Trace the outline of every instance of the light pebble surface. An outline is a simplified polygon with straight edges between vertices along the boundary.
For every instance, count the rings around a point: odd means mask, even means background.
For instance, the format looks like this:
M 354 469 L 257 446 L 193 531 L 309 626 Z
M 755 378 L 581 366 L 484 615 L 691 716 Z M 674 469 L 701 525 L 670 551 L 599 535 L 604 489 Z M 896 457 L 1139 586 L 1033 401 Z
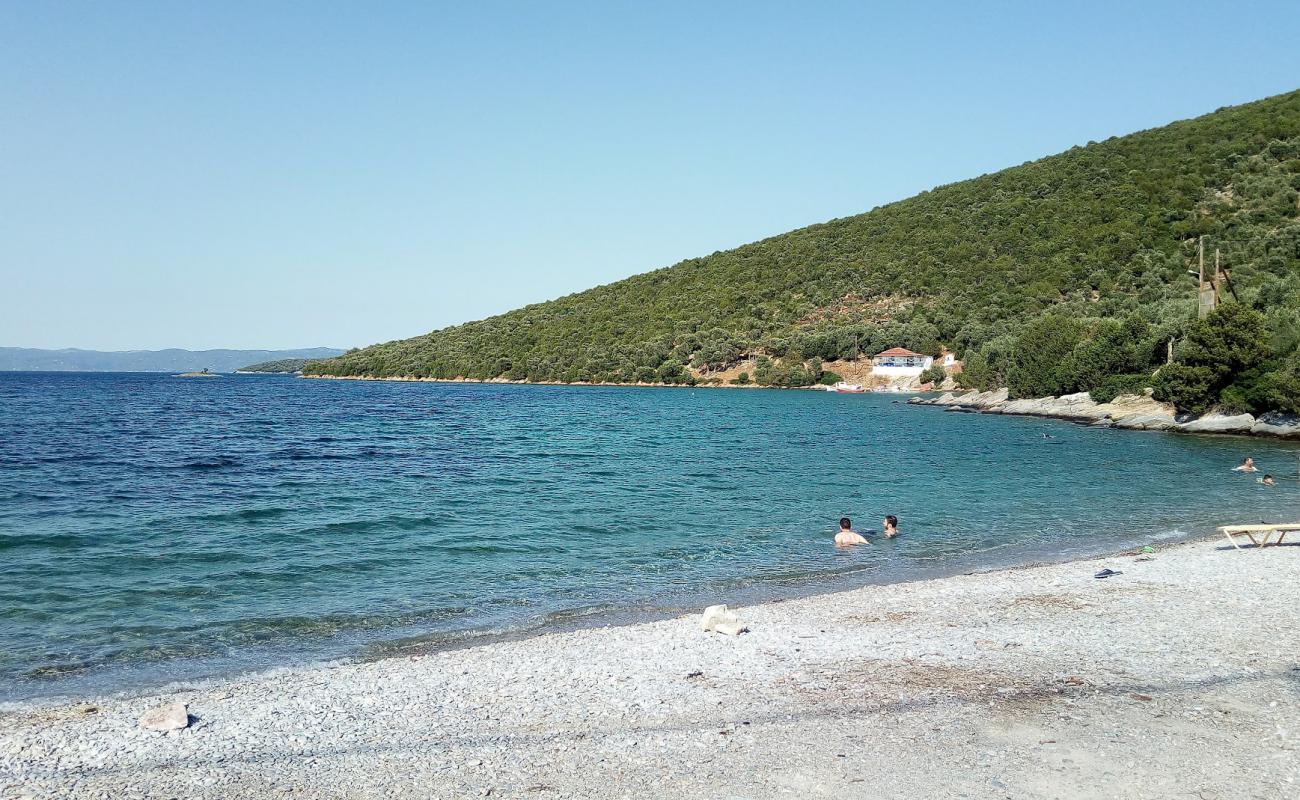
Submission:
M 1134 554 L 862 589 L 738 609 L 751 631 L 736 638 L 701 632 L 697 617 L 557 633 L 413 657 L 262 674 L 132 698 L 93 698 L 74 705 L 29 707 L 0 716 L 0 796 L 42 798 L 474 798 L 804 798 L 1300 798 L 1300 546 L 1237 551 L 1209 539 L 1167 547 L 1142 561 Z M 136 720 L 149 709 L 172 702 L 188 703 L 191 727 L 165 734 L 142 731 Z M 1091 576 L 1105 566 L 1124 573 L 1101 581 Z

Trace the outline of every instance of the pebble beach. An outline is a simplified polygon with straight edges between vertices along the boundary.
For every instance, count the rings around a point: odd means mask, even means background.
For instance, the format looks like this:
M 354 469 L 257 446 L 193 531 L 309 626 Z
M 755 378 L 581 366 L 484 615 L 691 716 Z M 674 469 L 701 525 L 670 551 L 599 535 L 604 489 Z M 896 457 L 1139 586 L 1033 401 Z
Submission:
M 141 694 L 28 704 L 0 715 L 0 796 L 7 798 L 638 798 L 917 797 L 986 798 L 1275 798 L 1300 796 L 1300 629 L 1300 546 L 1233 551 L 1224 540 L 1207 538 L 1155 550 L 861 589 L 735 609 L 748 631 L 737 636 L 703 632 L 697 615 L 617 627 L 590 628 L 376 661 L 276 671 Z M 139 721 L 149 710 L 184 703 L 188 726 L 168 732 L 145 730 Z M 1092 576 L 1103 568 L 1122 573 L 1100 581 Z

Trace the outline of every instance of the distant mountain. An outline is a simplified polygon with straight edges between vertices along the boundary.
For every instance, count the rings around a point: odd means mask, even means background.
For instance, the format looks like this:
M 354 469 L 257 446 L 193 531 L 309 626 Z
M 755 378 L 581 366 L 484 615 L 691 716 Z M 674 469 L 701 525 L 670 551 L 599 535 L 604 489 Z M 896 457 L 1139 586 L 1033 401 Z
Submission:
M 284 359 L 312 359 L 329 358 L 342 354 L 344 350 L 333 348 L 311 348 L 287 350 L 247 350 L 219 349 L 196 351 L 179 349 L 119 351 L 96 351 L 71 348 L 56 350 L 0 347 L 0 371 L 180 372 L 207 369 L 212 372 L 232 372 L 253 363 Z

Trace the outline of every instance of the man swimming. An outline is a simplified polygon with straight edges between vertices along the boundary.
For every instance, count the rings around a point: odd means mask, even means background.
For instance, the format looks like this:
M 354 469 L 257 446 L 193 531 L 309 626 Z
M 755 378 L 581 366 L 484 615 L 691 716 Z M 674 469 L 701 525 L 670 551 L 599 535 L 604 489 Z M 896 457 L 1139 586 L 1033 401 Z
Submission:
M 898 534 L 898 518 L 894 515 L 887 515 L 883 521 L 883 535 L 887 538 L 895 538 Z
M 852 530 L 852 524 L 850 518 L 844 517 L 839 520 L 840 529 L 834 538 L 835 545 L 842 546 L 870 543 L 868 540 L 856 532 Z
M 1243 461 L 1242 464 L 1237 467 L 1233 468 L 1233 471 L 1250 472 L 1257 472 L 1258 468 L 1256 467 L 1252 457 L 1247 456 Z

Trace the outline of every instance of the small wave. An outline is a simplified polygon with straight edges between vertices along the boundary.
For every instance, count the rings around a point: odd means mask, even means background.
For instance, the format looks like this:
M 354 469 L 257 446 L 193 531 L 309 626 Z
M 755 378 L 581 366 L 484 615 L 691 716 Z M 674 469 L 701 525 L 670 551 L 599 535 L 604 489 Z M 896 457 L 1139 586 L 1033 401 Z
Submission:
M 208 457 L 191 460 L 181 466 L 185 469 L 196 470 L 200 471 L 207 470 L 218 470 L 227 468 L 237 466 L 241 463 L 239 459 L 232 456 L 221 455 L 221 456 Z
M 427 545 L 418 549 L 423 552 L 428 552 L 450 554 L 492 554 L 516 552 L 519 548 L 491 543 L 481 543 L 466 542 L 462 543 L 448 543 Z
M 254 522 L 279 518 L 292 513 L 292 509 L 274 507 L 261 509 L 244 509 L 194 517 L 195 521 L 220 522 L 225 521 Z
M 292 450 L 280 453 L 280 455 L 294 461 L 341 461 L 356 460 L 357 456 L 353 454 L 341 452 L 315 452 L 303 450 Z
M 58 495 L 20 490 L 17 490 L 0 495 L 0 502 L 27 500 L 32 500 L 41 501 L 58 499 Z
M 436 528 L 446 523 L 451 518 L 446 513 L 420 516 L 407 516 L 395 515 L 374 519 L 357 520 L 334 522 L 302 528 L 293 532 L 294 536 L 311 539 L 321 535 L 333 535 L 344 534 L 358 536 L 374 532 L 414 531 Z
M 88 543 L 84 537 L 75 534 L 57 533 L 24 533 L 20 534 L 0 534 L 0 551 L 13 550 L 21 548 L 43 548 L 66 549 L 83 546 Z
M 86 663 L 56 663 L 54 664 L 39 665 L 26 671 L 23 676 L 31 680 L 45 680 L 54 681 L 84 673 L 94 665 Z

